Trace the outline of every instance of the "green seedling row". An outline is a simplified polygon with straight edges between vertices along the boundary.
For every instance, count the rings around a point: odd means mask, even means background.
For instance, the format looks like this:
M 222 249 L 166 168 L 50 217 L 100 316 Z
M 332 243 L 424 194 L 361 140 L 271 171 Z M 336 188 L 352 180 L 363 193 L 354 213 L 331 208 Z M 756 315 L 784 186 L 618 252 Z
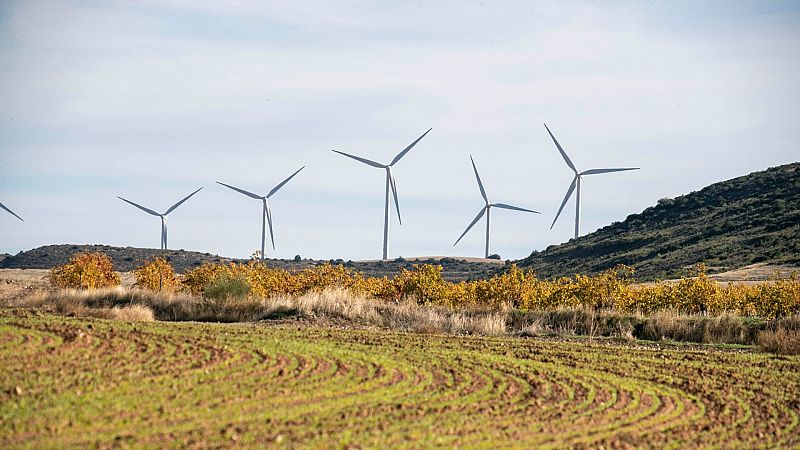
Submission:
M 752 349 L 719 349 L 601 341 L 459 336 L 285 324 L 138 323 L 58 316 L 35 310 L 0 309 L 0 448 L 225 447 L 240 445 L 276 448 L 427 448 L 431 447 L 552 448 L 613 448 L 800 447 L 800 357 L 765 354 Z

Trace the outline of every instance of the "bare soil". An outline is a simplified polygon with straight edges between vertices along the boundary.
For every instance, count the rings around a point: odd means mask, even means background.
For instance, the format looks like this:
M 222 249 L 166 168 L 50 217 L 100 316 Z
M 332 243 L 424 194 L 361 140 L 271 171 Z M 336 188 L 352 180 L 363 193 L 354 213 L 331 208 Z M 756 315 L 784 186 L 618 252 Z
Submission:
M 125 322 L 57 316 L 33 310 L 0 308 L 0 447 L 67 448 L 155 447 L 202 448 L 255 447 L 262 448 L 665 448 L 794 448 L 800 445 L 799 419 L 800 359 L 748 351 L 622 345 L 601 341 L 566 341 L 416 334 L 370 329 L 346 329 L 295 324 L 218 324 L 143 322 Z

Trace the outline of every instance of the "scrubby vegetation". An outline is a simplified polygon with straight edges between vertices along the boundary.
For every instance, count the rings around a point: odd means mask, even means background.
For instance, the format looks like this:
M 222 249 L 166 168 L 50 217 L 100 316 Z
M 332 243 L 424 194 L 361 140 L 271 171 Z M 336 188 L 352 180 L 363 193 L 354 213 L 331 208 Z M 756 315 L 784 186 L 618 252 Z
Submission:
M 135 286 L 157 292 L 166 291 L 170 292 L 180 290 L 182 286 L 180 281 L 176 276 L 173 268 L 164 258 L 156 258 L 147 262 L 142 266 L 134 271 L 134 275 L 136 280 Z
M 69 263 L 56 267 L 51 270 L 49 278 L 53 286 L 62 288 L 89 289 L 99 288 L 120 285 L 120 280 L 119 275 L 115 273 L 111 259 L 102 253 L 96 252 L 94 253 L 80 253 L 73 256 Z
M 186 274 L 183 281 L 185 288 L 191 293 L 202 294 L 209 283 L 221 276 L 240 278 L 250 286 L 250 295 L 259 298 L 283 295 L 295 296 L 334 287 L 383 300 L 397 301 L 410 300 L 423 304 L 451 307 L 504 308 L 535 310 L 562 308 L 610 309 L 622 312 L 648 314 L 666 310 L 687 314 L 733 314 L 771 319 L 800 314 L 800 281 L 796 277 L 755 284 L 721 284 L 707 278 L 704 266 L 698 266 L 694 277 L 684 278 L 675 283 L 633 284 L 632 269 L 622 266 L 591 276 L 578 275 L 551 280 L 541 280 L 533 273 L 513 266 L 505 273 L 482 280 L 454 283 L 446 281 L 441 277 L 441 266 L 417 265 L 411 270 L 402 270 L 396 277 L 369 278 L 340 266 L 325 265 L 293 273 L 267 267 L 255 261 L 247 264 L 204 265 Z
M 793 163 L 711 185 L 699 191 L 671 199 L 662 199 L 654 206 L 590 234 L 530 255 L 517 263 L 522 267 L 529 268 L 544 276 L 557 277 L 576 273 L 596 274 L 620 264 L 634 267 L 639 280 L 675 278 L 685 274 L 684 269 L 700 262 L 707 264 L 713 271 L 729 270 L 760 262 L 800 264 L 800 163 Z
M 585 336 L 591 338 L 613 338 L 627 340 L 677 341 L 690 343 L 760 345 L 767 351 L 798 355 L 797 337 L 800 332 L 800 316 L 770 321 L 727 314 L 716 316 L 685 315 L 675 311 L 663 311 L 650 315 L 582 307 L 539 310 L 527 310 L 484 308 L 457 308 L 422 304 L 409 300 L 397 302 L 383 302 L 339 288 L 327 288 L 320 291 L 310 291 L 298 296 L 279 295 L 266 298 L 234 298 L 227 296 L 201 297 L 189 294 L 157 293 L 141 290 L 119 288 L 63 291 L 33 297 L 14 306 L 34 307 L 73 316 L 143 320 L 221 322 L 250 322 L 291 318 L 317 320 L 347 325 L 368 326 L 423 333 L 444 333 L 482 335 L 555 336 Z
M 231 274 L 223 272 L 216 275 L 213 279 L 209 280 L 203 284 L 203 296 L 210 299 L 219 300 L 241 300 L 248 296 L 250 289 L 250 285 L 243 275 L 235 274 Z
M 800 281 L 796 277 L 755 284 L 721 284 L 708 279 L 703 264 L 697 267 L 695 277 L 682 278 L 678 283 L 633 284 L 632 268 L 620 266 L 593 276 L 578 275 L 550 280 L 540 280 L 535 274 L 512 265 L 507 272 L 485 279 L 453 283 L 443 279 L 441 266 L 423 264 L 414 266 L 411 270 L 403 269 L 394 277 L 366 277 L 343 266 L 326 264 L 294 272 L 269 267 L 254 259 L 248 263 L 204 264 L 180 277 L 176 276 L 169 263 L 158 257 L 135 271 L 136 286 L 153 291 L 183 291 L 208 298 L 233 300 L 247 297 L 261 299 L 277 296 L 297 296 L 330 288 L 345 289 L 355 294 L 387 301 L 408 301 L 444 307 L 537 310 L 568 308 L 608 309 L 628 313 L 650 314 L 665 310 L 688 314 L 699 313 L 717 315 L 729 313 L 766 319 L 775 319 L 800 313 Z M 119 285 L 119 279 L 109 259 L 100 253 L 77 254 L 70 263 L 54 268 L 49 275 L 53 285 L 61 288 L 90 289 Z
M 758 339 L 758 344 L 765 350 L 774 353 L 793 355 L 800 355 L 800 316 L 796 316 L 776 321 L 759 334 Z
M 535 274 L 512 265 L 508 271 L 487 279 L 454 283 L 442 279 L 441 267 L 423 264 L 401 272 L 394 277 L 367 277 L 343 267 L 328 264 L 294 272 L 271 268 L 254 259 L 248 263 L 206 264 L 177 277 L 166 260 L 153 260 L 136 271 L 136 290 L 122 289 L 58 292 L 29 299 L 28 306 L 47 306 L 60 313 L 98 317 L 119 316 L 123 311 L 111 313 L 100 310 L 138 306 L 149 309 L 157 320 L 238 322 L 290 317 L 319 317 L 421 332 L 445 332 L 487 334 L 510 333 L 524 335 L 577 335 L 614 337 L 626 339 L 669 340 L 703 343 L 756 344 L 785 353 L 794 352 L 791 342 L 800 328 L 794 325 L 800 316 L 800 281 L 795 277 L 754 284 L 722 284 L 707 278 L 704 266 L 697 265 L 695 276 L 668 283 L 634 284 L 631 268 L 620 266 L 591 277 L 580 275 L 540 281 Z M 96 256 L 75 259 L 78 266 L 96 267 L 86 261 L 103 260 Z M 52 272 L 75 274 L 74 269 L 57 268 Z M 771 343 L 783 338 L 782 349 Z

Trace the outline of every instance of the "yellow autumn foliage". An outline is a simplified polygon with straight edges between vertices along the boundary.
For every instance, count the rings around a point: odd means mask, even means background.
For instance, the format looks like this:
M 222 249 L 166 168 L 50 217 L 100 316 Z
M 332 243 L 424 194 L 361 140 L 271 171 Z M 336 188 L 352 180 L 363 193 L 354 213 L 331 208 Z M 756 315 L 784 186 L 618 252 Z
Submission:
M 800 281 L 795 277 L 754 284 L 722 284 L 709 279 L 703 266 L 698 266 L 696 276 L 684 278 L 676 282 L 662 282 L 644 285 L 635 284 L 632 278 L 633 268 L 619 266 L 594 276 L 578 275 L 550 280 L 539 280 L 533 272 L 527 272 L 513 265 L 505 272 L 486 279 L 453 283 L 443 279 L 441 266 L 418 264 L 410 270 L 403 269 L 392 279 L 385 277 L 365 277 L 340 265 L 325 264 L 295 272 L 267 267 L 256 260 L 243 264 L 205 264 L 187 273 L 183 279 L 184 290 L 200 295 L 205 284 L 221 275 L 241 277 L 250 284 L 250 296 L 264 298 L 275 295 L 295 296 L 332 287 L 338 287 L 386 301 L 412 300 L 419 303 L 452 307 L 477 307 L 530 309 L 575 308 L 612 309 L 626 312 L 648 314 L 662 310 L 674 310 L 686 313 L 732 313 L 771 319 L 800 313 Z
M 110 258 L 104 254 L 99 252 L 93 253 L 79 253 L 74 255 L 71 259 L 69 263 L 55 267 L 49 272 L 49 279 L 52 285 L 61 288 L 84 289 L 90 289 L 116 286 L 120 284 L 120 278 L 113 268 L 113 264 Z
M 146 262 L 143 266 L 133 271 L 136 280 L 135 285 L 142 288 L 157 292 L 165 291 L 170 292 L 176 291 L 181 289 L 181 282 L 176 276 L 172 267 L 165 259 L 158 257 L 150 261 Z

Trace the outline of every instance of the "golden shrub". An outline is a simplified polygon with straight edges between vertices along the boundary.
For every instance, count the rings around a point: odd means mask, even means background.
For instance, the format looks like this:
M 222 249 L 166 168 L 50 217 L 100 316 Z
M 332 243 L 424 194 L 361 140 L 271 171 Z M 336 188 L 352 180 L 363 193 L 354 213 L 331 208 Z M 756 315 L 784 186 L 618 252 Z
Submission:
M 413 266 L 411 270 L 402 269 L 394 278 L 365 277 L 340 265 L 325 264 L 293 273 L 280 269 L 269 268 L 260 262 L 252 261 L 246 264 L 206 264 L 187 273 L 183 281 L 184 288 L 194 293 L 202 293 L 202 285 L 222 274 L 245 278 L 251 287 L 250 297 L 264 298 L 276 295 L 298 296 L 308 292 L 337 288 L 387 301 L 413 300 L 420 303 L 452 307 L 475 306 L 496 308 L 506 306 L 519 309 L 581 308 L 606 309 L 649 314 L 663 310 L 673 310 L 685 313 L 707 312 L 713 314 L 731 313 L 772 319 L 800 313 L 800 281 L 795 277 L 751 285 L 717 283 L 706 276 L 705 267 L 698 265 L 696 276 L 669 283 L 663 282 L 646 285 L 635 285 L 632 279 L 633 270 L 625 266 L 618 266 L 594 276 L 578 275 L 550 280 L 539 280 L 533 272 L 527 272 L 513 265 L 505 272 L 486 279 L 455 283 L 443 279 L 441 266 L 423 264 Z
M 443 267 L 424 264 L 419 265 L 413 265 L 411 270 L 401 269 L 401 273 L 393 279 L 393 283 L 400 298 L 414 298 L 418 302 L 423 304 L 440 302 L 448 298 L 447 291 L 449 284 L 443 280 L 441 273 Z
M 181 282 L 176 276 L 172 267 L 165 259 L 158 257 L 150 261 L 146 262 L 143 266 L 133 271 L 136 280 L 135 285 L 155 292 L 164 291 L 173 292 L 181 289 Z
M 356 286 L 361 275 L 357 275 L 353 272 L 341 265 L 334 265 L 326 263 L 319 266 L 303 270 L 294 275 L 296 281 L 295 285 L 296 291 L 291 293 L 296 293 L 300 294 L 311 291 L 320 291 L 325 289 L 334 287 L 348 289 L 352 288 Z
M 50 271 L 49 276 L 50 281 L 54 286 L 62 288 L 85 289 L 90 289 L 116 286 L 120 284 L 120 276 L 114 271 L 112 260 L 106 255 L 99 252 L 92 253 L 79 253 L 73 256 L 69 263 L 55 267 Z
M 217 278 L 224 269 L 224 265 L 209 263 L 205 263 L 200 266 L 185 273 L 182 280 L 183 289 L 193 294 L 201 294 L 203 291 L 203 286 L 209 282 Z
M 250 295 L 254 297 L 264 298 L 281 294 L 292 294 L 295 288 L 291 275 L 287 271 L 280 269 L 270 268 L 258 261 L 252 260 L 246 264 L 237 264 L 231 263 L 226 268 L 227 274 L 236 277 L 243 277 L 250 286 Z

